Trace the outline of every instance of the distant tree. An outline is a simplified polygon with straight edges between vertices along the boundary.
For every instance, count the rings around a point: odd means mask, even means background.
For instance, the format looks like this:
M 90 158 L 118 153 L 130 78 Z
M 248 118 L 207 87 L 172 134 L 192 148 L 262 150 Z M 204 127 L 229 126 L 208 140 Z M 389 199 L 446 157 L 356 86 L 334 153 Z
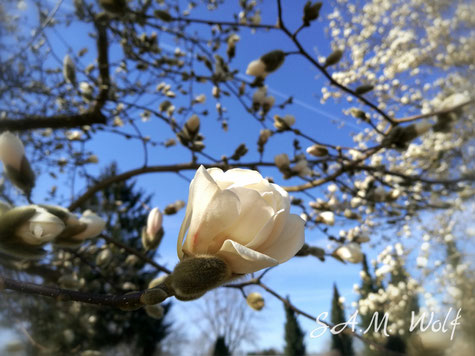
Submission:
M 351 356 L 355 354 L 353 349 L 352 340 L 350 336 L 343 333 L 332 335 L 332 350 L 338 350 L 342 356 Z M 334 284 L 333 289 L 333 294 L 331 314 L 331 320 L 334 325 L 345 322 L 346 320 L 343 303 L 341 303 L 340 299 L 340 295 L 338 290 L 336 284 Z
M 284 304 L 286 316 L 285 331 L 285 342 L 284 355 L 291 356 L 298 356 L 305 355 L 304 333 L 301 328 L 299 324 L 294 311 L 286 304 Z
M 217 339 L 214 347 L 213 356 L 229 356 L 232 354 L 231 353 L 227 345 L 226 344 L 225 337 L 223 336 L 219 336 Z

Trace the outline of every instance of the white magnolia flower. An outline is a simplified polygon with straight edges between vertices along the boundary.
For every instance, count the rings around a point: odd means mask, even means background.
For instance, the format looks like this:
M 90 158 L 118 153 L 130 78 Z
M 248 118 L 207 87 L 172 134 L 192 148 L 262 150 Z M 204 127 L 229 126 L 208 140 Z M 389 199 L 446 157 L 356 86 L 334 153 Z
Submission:
M 349 243 L 349 244 L 339 247 L 334 253 L 335 255 L 345 261 L 352 263 L 358 263 L 362 262 L 363 258 L 363 253 L 361 252 L 360 245 L 356 243 Z
M 0 159 L 5 166 L 10 166 L 16 170 L 20 172 L 21 164 L 22 160 L 25 154 L 24 147 L 20 139 L 15 135 L 7 131 L 0 135 Z
M 53 240 L 64 230 L 65 226 L 62 220 L 40 207 L 36 207 L 36 213 L 16 230 L 16 235 L 22 239 L 25 243 L 33 245 L 39 245 L 44 244 Z
M 288 194 L 280 186 L 270 183 L 254 170 L 232 169 L 225 172 L 217 168 L 206 169 L 201 165 L 190 185 L 189 198 L 184 220 L 180 229 L 177 246 L 178 255 L 181 260 L 191 256 L 208 255 L 217 256 L 225 261 L 233 273 L 242 274 L 254 272 L 287 261 L 297 253 L 304 243 L 304 222 L 298 215 L 290 214 L 290 200 Z
M 72 236 L 72 239 L 77 240 L 84 240 L 89 238 L 93 238 L 97 236 L 101 233 L 105 226 L 106 222 L 96 214 L 90 210 L 86 210 L 82 215 L 78 222 L 86 224 L 86 229 L 80 233 L 76 235 Z
M 155 236 L 161 228 L 162 226 L 163 219 L 163 215 L 159 209 L 157 208 L 153 208 L 150 212 L 148 216 L 147 223 L 147 227 L 146 231 L 149 236 Z

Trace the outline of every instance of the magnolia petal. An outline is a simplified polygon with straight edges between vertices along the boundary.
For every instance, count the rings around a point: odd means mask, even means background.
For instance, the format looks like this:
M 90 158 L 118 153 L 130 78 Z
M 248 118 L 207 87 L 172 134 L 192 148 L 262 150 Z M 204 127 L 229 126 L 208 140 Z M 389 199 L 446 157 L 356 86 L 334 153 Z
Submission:
M 229 189 L 238 196 L 241 203 L 241 212 L 238 218 L 233 225 L 223 231 L 227 233 L 227 237 L 243 245 L 247 244 L 254 239 L 257 234 L 266 224 L 271 219 L 274 214 L 273 210 L 261 196 L 256 191 L 241 187 L 238 187 Z
M 280 235 L 289 214 L 289 212 L 282 209 L 277 212 L 267 223 L 259 232 L 251 242 L 246 245 L 246 247 L 254 249 L 258 251 L 263 251 L 273 244 Z
M 270 257 L 256 251 L 250 249 L 232 240 L 226 240 L 217 255 L 225 260 L 234 274 L 242 274 L 251 273 L 259 270 L 277 265 L 278 261 Z
M 190 195 L 188 203 L 191 207 L 192 213 L 187 237 L 183 246 L 183 250 L 193 255 L 198 254 L 206 253 L 209 245 L 216 235 L 227 228 L 235 222 L 239 216 L 240 206 L 240 202 L 235 193 L 228 190 L 221 190 L 211 176 L 202 165 L 197 172 L 190 187 Z
M 302 247 L 305 241 L 304 235 L 305 223 L 303 219 L 299 216 L 294 214 L 290 214 L 285 222 L 284 227 L 280 234 L 270 247 L 262 251 L 265 254 L 279 261 L 279 263 L 283 263 L 293 257 Z

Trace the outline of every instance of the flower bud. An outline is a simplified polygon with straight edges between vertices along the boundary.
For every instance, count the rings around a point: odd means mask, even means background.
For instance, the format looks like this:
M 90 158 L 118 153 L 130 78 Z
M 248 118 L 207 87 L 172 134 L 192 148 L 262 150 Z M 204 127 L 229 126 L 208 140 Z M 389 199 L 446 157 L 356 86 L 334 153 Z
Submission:
M 143 228 L 141 238 L 142 244 L 145 250 L 151 250 L 156 249 L 159 245 L 164 235 L 164 231 L 161 227 L 155 234 L 151 235 L 147 232 L 147 228 Z
M 304 11 L 303 22 L 305 26 L 309 26 L 311 21 L 318 19 L 320 10 L 322 6 L 322 2 L 317 2 L 313 5 L 311 1 L 307 1 L 307 2 L 304 7 Z
M 347 244 L 340 247 L 335 250 L 332 255 L 337 258 L 343 261 L 346 261 L 352 263 L 360 263 L 363 259 L 363 253 L 361 252 L 360 245 L 357 243 L 352 242 L 352 243 Z
M 328 56 L 325 61 L 324 66 L 325 67 L 327 67 L 336 64 L 341 60 L 343 53 L 343 51 L 339 49 L 337 49 Z
M 260 86 L 254 93 L 252 97 L 252 107 L 254 111 L 258 111 L 263 104 L 265 100 L 267 93 L 267 87 L 265 86 Z
M 76 72 L 75 65 L 70 56 L 66 55 L 63 60 L 63 74 L 65 81 L 73 85 L 74 87 L 76 84 Z
M 87 82 L 84 81 L 79 84 L 79 89 L 81 93 L 83 96 L 87 101 L 92 100 L 93 96 L 93 89 L 92 85 Z
M 108 12 L 112 14 L 117 15 L 123 14 L 126 12 L 127 8 L 127 4 L 126 0 L 99 0 L 100 5 Z
M 332 226 L 334 225 L 335 220 L 334 213 L 330 211 L 328 211 L 320 213 L 316 220 L 319 222 Z
M 83 214 L 79 221 L 81 223 L 85 224 L 86 228 L 81 232 L 77 234 L 72 236 L 72 239 L 79 240 L 81 241 L 89 238 L 93 238 L 98 236 L 102 231 L 105 228 L 106 222 L 96 214 L 90 210 L 86 210 Z
M 201 94 L 197 96 L 196 96 L 193 101 L 195 103 L 201 103 L 201 104 L 206 102 L 206 96 L 205 94 Z
M 159 231 L 161 229 L 163 220 L 163 216 L 161 212 L 158 208 L 153 208 L 149 213 L 147 221 L 147 231 L 146 229 L 148 235 L 152 236 L 156 235 Z
M 35 183 L 35 176 L 25 155 L 24 147 L 21 141 L 18 137 L 7 131 L 0 135 L 0 159 L 3 163 L 6 174 L 13 184 L 22 190 L 25 194 L 29 194 Z
M 270 52 L 269 52 L 261 57 L 260 60 L 264 63 L 266 68 L 266 72 L 269 73 L 273 72 L 279 68 L 283 63 L 285 58 L 285 54 L 283 51 L 279 50 L 275 50 Z
M 65 228 L 64 222 L 56 216 L 39 207 L 34 206 L 36 210 L 34 215 L 16 229 L 15 234 L 18 237 L 24 242 L 31 245 L 42 245 L 55 239 Z
M 193 114 L 187 121 L 185 124 L 185 129 L 187 130 L 191 137 L 193 137 L 199 130 L 200 125 L 200 121 L 199 117 L 195 114 Z
M 156 288 L 154 289 L 149 289 L 143 292 L 142 297 L 141 295 L 140 300 L 143 304 L 148 305 L 152 305 L 157 304 L 162 302 L 169 296 L 167 292 L 164 290 L 160 288 Z
M 290 161 L 288 156 L 286 153 L 282 153 L 282 154 L 277 155 L 274 157 L 274 161 L 276 165 L 279 169 L 286 169 L 289 167 L 290 163 Z
M 290 129 L 291 126 L 295 124 L 295 117 L 292 115 L 288 114 L 283 117 L 281 117 L 277 115 L 274 116 L 274 126 L 275 128 L 281 131 Z
M 172 215 L 175 214 L 181 209 L 185 206 L 185 202 L 181 200 L 177 200 L 177 201 L 166 206 L 164 210 L 164 214 L 168 215 Z
M 353 117 L 361 119 L 366 121 L 368 118 L 367 114 L 363 111 L 357 108 L 351 108 L 350 111 L 350 113 Z
M 322 157 L 328 155 L 328 149 L 324 146 L 318 144 L 314 144 L 306 149 L 306 151 L 307 153 L 316 157 Z
M 96 258 L 96 265 L 103 267 L 107 266 L 111 261 L 113 256 L 112 252 L 108 249 L 106 248 L 99 253 Z
M 231 271 L 228 265 L 220 258 L 213 256 L 200 256 L 196 257 L 187 258 L 178 263 L 170 277 L 170 287 L 175 291 L 175 296 L 179 299 L 183 298 L 189 300 L 198 298 L 208 291 L 217 287 L 229 280 L 231 276 Z
M 254 292 L 248 295 L 246 299 L 247 304 L 253 309 L 257 311 L 258 311 L 262 310 L 265 304 L 265 303 L 264 299 L 260 293 Z
M 362 95 L 372 90 L 373 90 L 374 86 L 369 84 L 366 84 L 359 86 L 355 89 L 355 93 L 358 95 Z
M 266 66 L 264 62 L 260 59 L 258 59 L 250 62 L 246 70 L 246 74 L 249 75 L 257 77 L 265 78 L 268 74 L 266 71 Z
M 260 145 L 264 145 L 272 135 L 272 131 L 268 129 L 262 129 L 260 132 L 260 134 L 258 140 L 258 144 Z
M 156 305 L 146 305 L 144 308 L 145 312 L 146 310 L 147 315 L 155 319 L 162 319 L 164 315 L 164 310 L 162 306 L 158 304 L 154 304 Z
M 262 105 L 263 113 L 265 114 L 270 111 L 275 102 L 275 98 L 272 96 L 268 96 L 263 100 Z
M 155 16 L 161 20 L 165 22 L 169 22 L 173 20 L 173 18 L 167 11 L 161 10 L 155 10 L 154 13 Z

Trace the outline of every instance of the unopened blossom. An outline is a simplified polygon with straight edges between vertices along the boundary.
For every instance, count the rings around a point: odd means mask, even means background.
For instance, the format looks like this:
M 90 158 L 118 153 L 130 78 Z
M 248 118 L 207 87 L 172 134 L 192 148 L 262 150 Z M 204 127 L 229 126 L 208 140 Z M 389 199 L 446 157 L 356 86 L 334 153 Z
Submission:
M 205 103 L 206 99 L 206 95 L 205 94 L 201 94 L 199 95 L 194 98 L 194 102 L 197 103 Z
M 341 260 L 352 263 L 360 263 L 363 259 L 363 254 L 361 251 L 360 245 L 357 243 L 349 243 L 347 244 L 342 246 L 336 249 L 333 254 L 341 259 Z
M 73 141 L 81 140 L 83 134 L 82 131 L 77 130 L 73 130 L 71 131 L 67 131 L 65 134 L 68 140 Z
M 105 227 L 106 222 L 96 214 L 90 210 L 86 210 L 82 215 L 78 222 L 86 225 L 86 229 L 76 235 L 72 236 L 72 239 L 77 240 L 83 240 L 96 237 L 102 232 Z
M 91 100 L 93 95 L 93 88 L 91 84 L 87 82 L 84 81 L 79 84 L 79 89 L 84 98 L 88 100 Z
M 272 96 L 269 96 L 265 97 L 262 103 L 262 108 L 264 113 L 267 113 L 273 106 L 275 102 L 275 98 Z
M 190 133 L 193 133 L 198 131 L 200 126 L 200 121 L 199 117 L 195 114 L 189 118 L 185 124 L 185 126 Z
M 258 59 L 250 62 L 245 73 L 256 77 L 265 78 L 269 73 L 273 72 L 279 68 L 283 64 L 285 57 L 285 53 L 280 50 L 275 50 L 267 53 Z
M 281 153 L 283 154 L 279 154 L 274 157 L 274 161 L 276 165 L 279 169 L 284 169 L 289 167 L 290 163 L 290 161 L 288 155 L 285 153 Z
M 42 245 L 55 239 L 64 229 L 65 225 L 61 219 L 45 210 L 46 209 L 36 206 L 34 206 L 36 210 L 35 214 L 15 230 L 15 235 L 19 237 L 24 242 L 31 245 Z
M 252 97 L 252 105 L 254 110 L 257 111 L 258 111 L 263 104 L 267 94 L 267 87 L 265 86 L 261 86 L 263 87 L 259 87 L 254 93 Z
M 318 219 L 321 222 L 328 225 L 333 226 L 335 222 L 335 218 L 334 213 L 330 211 L 326 211 L 319 214 Z
M 308 165 L 308 161 L 304 158 L 306 157 L 299 157 L 296 163 L 292 168 L 292 171 L 296 172 L 299 176 L 308 176 L 312 174 L 312 171 Z
M 272 131 L 268 129 L 261 129 L 258 141 L 260 144 L 264 144 L 267 143 L 268 139 L 272 136 Z
M 320 157 L 328 155 L 328 149 L 324 146 L 318 144 L 314 144 L 314 145 L 308 147 L 306 150 L 307 153 L 316 157 Z
M 270 183 L 254 170 L 232 169 L 225 172 L 217 168 L 206 169 L 201 165 L 190 185 L 189 198 L 184 220 L 179 233 L 177 250 L 180 260 L 202 255 L 215 256 L 224 261 L 233 274 L 242 274 L 254 272 L 286 261 L 295 255 L 304 244 L 304 222 L 297 214 L 290 214 L 290 200 L 287 192 L 277 185 Z
M 253 292 L 248 295 L 246 299 L 247 304 L 253 309 L 257 311 L 258 311 L 262 310 L 265 305 L 265 303 L 264 299 L 261 294 L 257 292 Z
M 153 208 L 149 213 L 147 221 L 147 227 L 146 231 L 150 236 L 154 236 L 162 227 L 163 217 L 163 215 L 159 209 L 160 208 Z
M 4 166 L 9 166 L 13 168 L 18 171 L 20 171 L 22 160 L 25 154 L 24 146 L 20 139 L 15 135 L 7 131 L 0 135 L 0 160 L 3 162 Z
M 292 115 L 288 114 L 282 117 L 281 117 L 277 115 L 274 116 L 274 127 L 279 130 L 284 130 L 288 129 L 295 124 L 295 117 Z
M 76 70 L 75 65 L 73 61 L 69 55 L 66 55 L 63 60 L 63 76 L 66 82 L 71 83 L 69 84 L 75 85 L 76 83 Z

